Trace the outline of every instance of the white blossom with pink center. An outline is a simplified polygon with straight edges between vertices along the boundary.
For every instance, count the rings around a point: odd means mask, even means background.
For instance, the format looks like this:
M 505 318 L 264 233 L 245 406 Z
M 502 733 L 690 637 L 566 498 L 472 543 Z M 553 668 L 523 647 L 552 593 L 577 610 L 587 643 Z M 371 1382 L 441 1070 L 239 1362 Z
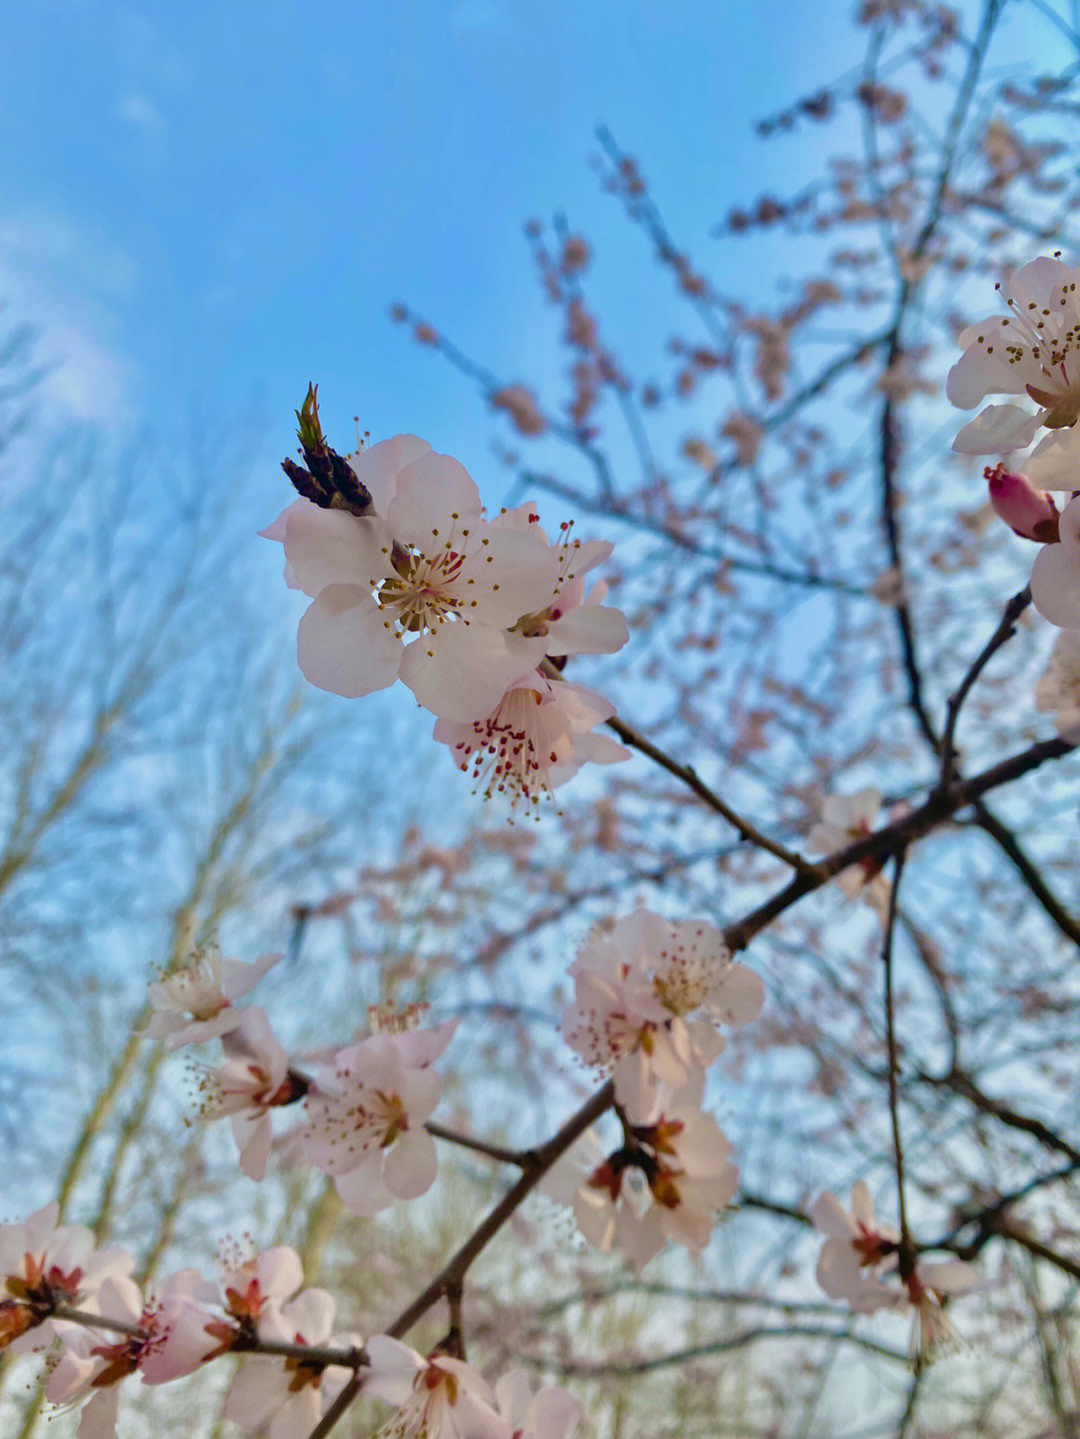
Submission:
M 220 1067 L 197 1070 L 203 1118 L 229 1117 L 240 1155 L 240 1168 L 245 1175 L 260 1182 L 265 1176 L 273 1137 L 271 1110 L 296 1101 L 303 1090 L 290 1070 L 288 1055 L 273 1034 L 265 1012 L 256 1006 L 243 1009 L 241 1023 L 222 1037 L 227 1059 Z
M 821 820 L 813 826 L 807 838 L 807 847 L 810 852 L 829 856 L 871 835 L 882 801 L 882 795 L 876 788 L 868 787 L 847 796 L 828 796 L 823 802 Z M 889 883 L 881 872 L 881 861 L 869 858 L 839 872 L 834 880 L 848 899 L 860 898 L 873 907 L 880 917 L 887 913 L 890 893 Z
M 425 1358 L 405 1344 L 386 1335 L 374 1335 L 365 1348 L 371 1365 L 365 1376 L 364 1391 L 395 1405 L 398 1412 L 379 1430 L 375 1439 L 517 1439 L 507 1419 L 497 1412 L 495 1395 L 482 1377 L 465 1362 L 438 1353 Z
M 1066 505 L 1060 516 L 1059 527 L 1060 543 L 1043 545 L 1035 557 L 1031 580 L 1032 601 L 1037 611 L 1053 624 L 1064 629 L 1080 628 L 1080 498 L 1074 498 Z
M 520 801 L 533 806 L 576 773 L 584 763 L 614 763 L 630 758 L 629 750 L 606 736 L 593 734 L 592 730 L 615 713 L 614 706 L 597 693 L 565 681 L 553 683 L 536 670 L 510 687 L 490 715 L 464 724 L 440 718 L 434 728 L 434 739 L 449 746 L 461 771 L 471 773 L 476 787 L 488 799 L 501 794 L 515 807 Z
M 601 581 L 585 596 L 585 575 L 611 556 L 614 546 L 606 541 L 583 542 L 571 536 L 569 523 L 562 525 L 558 542 L 553 546 L 540 526 L 537 508 L 530 502 L 510 510 L 503 510 L 492 522 L 493 528 L 532 532 L 544 540 L 559 567 L 555 595 L 543 610 L 519 618 L 515 627 L 519 633 L 546 637 L 546 654 L 554 656 L 615 653 L 627 643 L 629 635 L 625 617 L 619 609 L 601 603 L 608 593 L 607 583 Z
M 876 1222 L 873 1199 L 866 1184 L 859 1180 L 853 1187 L 851 1211 L 846 1210 L 835 1194 L 824 1193 L 811 1205 L 810 1215 L 816 1227 L 828 1236 L 817 1266 L 818 1282 L 829 1297 L 847 1302 L 855 1312 L 870 1313 L 882 1310 L 911 1311 L 913 1322 L 913 1351 L 916 1367 L 921 1367 L 958 1343 L 956 1333 L 944 1310 L 950 1298 L 971 1291 L 979 1279 L 973 1266 L 961 1260 L 928 1261 L 918 1258 L 909 1277 L 900 1279 L 898 1230 Z
M 54 1337 L 55 1325 L 50 1316 L 57 1305 L 67 1305 L 94 1312 L 99 1289 L 107 1282 L 127 1282 L 134 1268 L 134 1257 L 118 1246 L 97 1251 L 92 1231 L 82 1226 L 58 1226 L 59 1206 L 53 1201 L 22 1222 L 0 1225 L 0 1350 L 7 1348 L 16 1354 L 47 1346 Z
M 898 1231 L 876 1223 L 874 1202 L 868 1186 L 861 1179 L 853 1186 L 851 1211 L 846 1210 L 835 1194 L 825 1192 L 811 1205 L 810 1216 L 815 1226 L 827 1236 L 817 1267 L 817 1281 L 829 1297 L 847 1302 L 856 1312 L 871 1312 L 882 1307 L 895 1307 L 904 1300 L 896 1285 L 883 1283 L 883 1276 L 893 1273 L 897 1266 Z
M 669 922 L 648 910 L 641 909 L 592 936 L 569 971 L 575 982 L 575 1000 L 563 1017 L 563 1033 L 569 1045 L 588 1062 L 613 1073 L 619 1100 L 639 1103 L 656 1083 L 678 1088 L 687 1084 L 717 1057 L 725 1045 L 718 1025 L 741 1026 L 757 1016 L 765 995 L 760 978 L 745 966 L 733 962 L 719 930 L 705 921 Z
M 1035 701 L 1037 709 L 1054 714 L 1058 735 L 1069 743 L 1080 744 L 1080 629 L 1070 628 L 1061 631 L 1053 648 L 1048 665 L 1035 687 Z
M 718 1213 L 732 1200 L 738 1185 L 738 1169 L 731 1160 L 731 1145 L 714 1120 L 683 1094 L 661 1090 L 650 1096 L 649 1111 L 627 1112 L 629 1127 L 625 1144 L 598 1166 L 574 1195 L 573 1208 L 578 1225 L 586 1240 L 604 1252 L 619 1250 L 639 1272 L 669 1241 L 680 1244 L 699 1255 L 710 1241 Z
M 268 954 L 250 963 L 225 958 L 213 947 L 197 953 L 192 963 L 148 987 L 148 997 L 155 1011 L 143 1032 L 149 1038 L 165 1039 L 169 1049 L 222 1037 L 240 1025 L 242 1016 L 233 1001 L 243 996 L 283 957 L 279 954 Z
M 328 1073 L 311 1085 L 306 1098 L 307 1122 L 299 1137 L 299 1149 L 307 1160 L 334 1178 L 341 1200 L 355 1213 L 372 1214 L 398 1200 L 415 1198 L 429 1190 L 438 1170 L 435 1144 L 423 1126 L 442 1096 L 443 1078 L 429 1066 L 436 1053 L 429 1030 L 423 1067 L 413 1063 L 418 1053 L 413 1031 L 403 1035 L 377 1033 L 355 1045 L 337 1051 Z M 456 1025 L 443 1025 L 439 1037 L 444 1049 Z
M 1026 395 L 1040 407 L 1035 414 L 1016 404 L 990 405 L 958 433 L 953 449 L 966 454 L 1006 453 L 1028 446 L 1042 426 L 1056 431 L 1073 427 L 1080 414 L 1080 273 L 1057 259 L 1041 257 L 1017 271 L 1007 285 L 1006 302 L 1010 314 L 990 317 L 964 330 L 958 339 L 965 352 L 949 373 L 946 390 L 950 402 L 962 409 L 973 409 L 989 394 Z M 1070 483 L 1052 483 L 1043 473 L 1037 480 L 1049 488 L 1072 488 Z
M 154 1296 L 144 1301 L 137 1285 L 127 1277 L 105 1280 L 99 1292 L 98 1312 L 105 1318 L 138 1328 L 139 1333 L 127 1335 L 108 1328 L 90 1328 L 60 1320 L 55 1326 L 64 1349 L 49 1373 L 45 1395 L 51 1403 L 68 1409 L 85 1401 L 78 1429 L 79 1439 L 111 1439 L 115 1433 L 121 1381 L 138 1370 L 147 1384 L 165 1383 L 193 1372 L 206 1358 L 210 1348 L 205 1335 L 194 1345 L 187 1341 L 194 1335 L 196 1321 L 210 1317 L 199 1302 L 213 1295 L 213 1288 L 196 1270 L 185 1270 L 167 1279 Z
M 449 457 L 435 454 L 413 437 L 399 437 L 394 452 L 377 445 L 351 461 L 356 475 L 374 494 L 376 514 L 362 517 L 299 499 L 264 534 L 285 544 L 288 582 L 314 598 L 298 629 L 298 654 L 302 672 L 315 685 L 352 699 L 387 687 L 399 676 L 423 706 L 442 718 L 465 722 L 491 713 L 509 685 L 536 666 L 546 651 L 544 638 L 508 633 L 521 617 L 546 610 L 557 591 L 559 564 L 540 535 L 490 524 L 482 515 L 478 489 L 462 466 Z
M 351 1376 L 351 1368 L 296 1356 L 285 1358 L 255 1354 L 246 1359 L 234 1379 L 226 1397 L 223 1415 L 246 1431 L 263 1430 L 268 1439 L 306 1439 L 322 1417 L 324 1405 L 331 1403 Z M 310 1347 L 329 1346 L 346 1350 L 361 1347 L 357 1335 L 333 1335 L 335 1304 L 331 1295 L 320 1289 L 308 1289 L 280 1307 L 265 1308 L 256 1326 L 259 1339 Z
M 499 1378 L 493 1387 L 500 1415 L 507 1421 L 514 1439 L 570 1439 L 582 1418 L 581 1405 L 566 1390 L 553 1386 L 542 1387 L 535 1391 L 529 1378 L 522 1369 L 514 1368 Z

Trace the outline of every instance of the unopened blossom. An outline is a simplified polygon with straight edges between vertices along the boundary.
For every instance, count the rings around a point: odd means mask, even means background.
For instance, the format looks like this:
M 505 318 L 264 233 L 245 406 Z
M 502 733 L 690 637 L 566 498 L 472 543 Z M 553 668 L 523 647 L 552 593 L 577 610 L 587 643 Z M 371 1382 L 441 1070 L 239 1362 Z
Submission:
M 557 591 L 558 563 L 540 536 L 493 525 L 482 517 L 478 488 L 461 465 L 411 435 L 380 443 L 349 459 L 356 477 L 371 494 L 375 512 L 362 516 L 299 499 L 263 534 L 285 545 L 287 582 L 314 598 L 298 629 L 298 653 L 301 670 L 315 685 L 352 699 L 387 687 L 400 677 L 424 706 L 440 717 L 466 722 L 491 712 L 508 686 L 538 664 L 546 650 L 539 638 L 509 633 L 520 617 L 546 609 Z
M 1080 743 L 1080 629 L 1070 628 L 1061 631 L 1053 648 L 1047 668 L 1037 682 L 1035 689 L 1035 702 L 1038 710 L 1053 713 L 1059 736 L 1071 743 Z
M 514 1439 L 570 1439 L 582 1418 L 581 1405 L 565 1390 L 555 1386 L 544 1386 L 536 1390 L 524 1370 L 515 1367 L 499 1378 L 493 1387 L 499 1413 L 507 1422 Z
M 225 958 L 213 947 L 197 953 L 191 963 L 149 986 L 148 996 L 155 1012 L 143 1032 L 149 1038 L 165 1039 L 169 1048 L 204 1042 L 224 1035 L 239 1026 L 242 1015 L 233 1002 L 246 994 L 283 956 L 269 953 L 250 963 Z
M 299 1137 L 299 1149 L 307 1160 L 334 1178 L 341 1199 L 352 1212 L 372 1214 L 399 1199 L 412 1199 L 428 1191 L 438 1170 L 435 1144 L 424 1126 L 442 1094 L 443 1078 L 427 1063 L 421 1067 L 410 1064 L 414 1049 L 409 1037 L 377 1033 L 355 1045 L 337 1051 L 329 1068 L 310 1088 L 306 1100 L 307 1122 Z M 453 1025 L 444 1027 L 444 1048 L 453 1032 Z
M 652 1096 L 649 1113 L 629 1114 L 626 1142 L 591 1173 L 574 1197 L 573 1208 L 580 1231 L 589 1242 L 606 1253 L 618 1249 L 639 1271 L 669 1242 L 680 1243 L 696 1255 L 703 1251 L 711 1237 L 718 1213 L 731 1201 L 737 1189 L 738 1171 L 731 1159 L 731 1145 L 712 1117 L 702 1112 L 682 1093 L 658 1092 Z
M 724 1045 L 719 1025 L 739 1026 L 755 1018 L 763 1003 L 764 991 L 760 978 L 745 966 L 733 962 L 719 930 L 704 921 L 669 922 L 647 910 L 641 909 L 592 935 L 569 972 L 575 983 L 574 1003 L 565 1011 L 562 1028 L 568 1044 L 589 1063 L 613 1073 L 620 1101 L 640 1100 L 652 1085 L 684 1086 L 718 1056 Z
M 250 1006 L 242 1011 L 242 1023 L 222 1038 L 227 1057 L 224 1065 L 199 1071 L 202 1116 L 209 1119 L 228 1117 L 240 1152 L 240 1170 L 250 1178 L 261 1181 L 265 1177 L 273 1135 L 271 1110 L 297 1101 L 304 1093 L 304 1085 L 290 1069 L 288 1055 L 273 1033 L 264 1010 Z
M 823 1193 L 811 1206 L 810 1215 L 815 1227 L 827 1236 L 817 1267 L 817 1281 L 829 1297 L 848 1302 L 856 1312 L 871 1312 L 882 1307 L 896 1307 L 903 1300 L 896 1285 L 883 1282 L 885 1275 L 893 1275 L 897 1267 L 899 1235 L 894 1228 L 876 1223 L 873 1198 L 867 1185 L 861 1179 L 853 1185 L 851 1211 L 846 1210 L 835 1194 Z
M 255 1354 L 245 1359 L 226 1395 L 223 1415 L 246 1431 L 263 1430 L 268 1439 L 307 1439 L 321 1418 L 325 1404 L 331 1403 L 354 1372 L 344 1365 L 330 1365 L 300 1356 L 283 1357 Z M 360 1350 L 358 1336 L 333 1334 L 335 1304 L 331 1295 L 320 1289 L 308 1289 L 280 1307 L 266 1308 L 257 1323 L 257 1336 L 262 1340 L 312 1347 L 319 1346 Z
M 1038 407 L 1036 412 L 1011 403 L 988 406 L 958 434 L 952 448 L 964 454 L 1007 453 L 1028 446 L 1042 427 L 1057 431 L 1073 427 L 1080 416 L 1080 294 L 1077 289 L 1080 273 L 1057 259 L 1041 257 L 1020 269 L 1009 281 L 1005 296 L 1008 314 L 991 317 L 965 329 L 958 339 L 965 352 L 949 373 L 946 390 L 950 402 L 962 409 L 974 409 L 988 394 L 1025 395 Z M 1039 482 L 1050 488 L 1072 488 L 1068 483 L 1052 483 L 1044 477 Z
M 591 732 L 615 713 L 614 706 L 599 694 L 565 681 L 552 682 L 536 669 L 510 687 L 490 715 L 468 722 L 436 721 L 433 738 L 449 747 L 460 770 L 471 775 L 477 788 L 487 799 L 504 795 L 514 807 L 520 802 L 533 806 L 576 773 L 585 762 L 610 764 L 630 758 L 629 750 L 608 737 Z
M 1043 543 L 1053 543 L 1059 539 L 1059 511 L 1050 494 L 1033 486 L 1025 475 L 1009 471 L 1002 463 L 994 468 L 986 468 L 984 475 L 989 483 L 990 502 L 996 514 L 1020 537 Z
M 127 1281 L 134 1268 L 134 1257 L 118 1246 L 97 1251 L 93 1232 L 82 1226 L 58 1225 L 59 1206 L 54 1202 L 33 1213 L 26 1221 L 0 1225 L 0 1349 L 10 1348 L 13 1353 L 23 1353 L 51 1342 L 55 1328 L 50 1318 L 59 1304 L 95 1311 L 98 1291 L 106 1281 Z
M 1037 611 L 1052 624 L 1065 629 L 1080 628 L 1080 498 L 1070 500 L 1061 513 L 1059 527 L 1060 543 L 1044 545 L 1036 555 L 1031 578 L 1032 601 Z
M 370 1366 L 365 1375 L 363 1390 L 396 1406 L 397 1411 L 378 1432 L 377 1439 L 518 1439 L 507 1419 L 497 1412 L 495 1395 L 478 1372 L 464 1362 L 437 1352 L 426 1358 L 399 1341 L 384 1335 L 375 1335 L 367 1342 L 366 1351 Z

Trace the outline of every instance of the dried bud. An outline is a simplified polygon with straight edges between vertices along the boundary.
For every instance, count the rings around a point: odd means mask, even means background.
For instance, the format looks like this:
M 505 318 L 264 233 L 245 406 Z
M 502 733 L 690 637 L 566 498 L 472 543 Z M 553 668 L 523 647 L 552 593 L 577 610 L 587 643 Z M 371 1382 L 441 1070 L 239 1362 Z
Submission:
M 1002 463 L 993 468 L 987 467 L 983 473 L 989 484 L 990 502 L 997 515 L 1020 537 L 1045 544 L 1059 542 L 1059 513 L 1053 499 L 1049 493 L 1034 488 L 1024 475 L 1011 472 Z

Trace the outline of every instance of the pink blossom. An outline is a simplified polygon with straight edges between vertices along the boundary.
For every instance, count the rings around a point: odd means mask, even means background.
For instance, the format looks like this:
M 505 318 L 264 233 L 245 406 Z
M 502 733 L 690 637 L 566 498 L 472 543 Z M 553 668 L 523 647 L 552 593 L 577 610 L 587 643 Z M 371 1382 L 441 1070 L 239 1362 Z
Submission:
M 68 1408 L 85 1402 L 78 1429 L 79 1439 L 111 1439 L 115 1432 L 121 1381 L 138 1370 L 146 1383 L 162 1383 L 191 1373 L 208 1357 L 209 1345 L 205 1341 L 194 1348 L 181 1342 L 169 1343 L 174 1325 L 188 1325 L 188 1316 L 210 1317 L 198 1304 L 213 1290 L 195 1270 L 185 1270 L 165 1280 L 157 1295 L 144 1301 L 136 1284 L 127 1277 L 105 1279 L 98 1294 L 98 1311 L 102 1317 L 136 1330 L 126 1334 L 110 1327 L 93 1328 L 58 1319 L 55 1327 L 63 1349 L 47 1378 L 46 1395 L 52 1404 Z
M 987 394 L 1026 395 L 1040 407 L 1034 415 L 1016 404 L 990 405 L 958 434 L 952 448 L 966 454 L 1005 453 L 1028 446 L 1041 426 L 1055 431 L 1072 427 L 1080 414 L 1080 295 L 1076 289 L 1080 273 L 1058 260 L 1041 257 L 1020 269 L 1010 280 L 1007 291 L 1008 316 L 994 316 L 966 329 L 959 337 L 965 353 L 949 372 L 946 390 L 950 402 L 962 409 L 975 408 Z M 1049 488 L 1072 488 L 1066 484 L 1049 484 Z
M 247 993 L 283 957 L 279 954 L 268 954 L 251 963 L 222 958 L 216 947 L 196 954 L 193 963 L 149 986 L 149 999 L 155 1011 L 144 1032 L 148 1038 L 164 1038 L 169 1048 L 218 1038 L 238 1027 L 242 1016 L 232 1003 Z
M 699 1255 L 709 1243 L 718 1213 L 731 1201 L 737 1189 L 738 1172 L 730 1157 L 732 1147 L 712 1117 L 700 1111 L 685 1092 L 674 1094 L 661 1090 L 651 1096 L 650 1111 L 626 1116 L 630 1123 L 625 1144 L 597 1167 L 574 1195 L 573 1209 L 584 1238 L 603 1251 L 619 1250 L 639 1271 L 669 1242 L 679 1243 Z
M 629 758 L 629 751 L 606 736 L 591 734 L 592 729 L 614 714 L 614 706 L 597 693 L 566 682 L 552 683 L 536 670 L 510 687 L 489 716 L 463 724 L 440 718 L 435 725 L 434 738 L 450 747 L 460 770 L 471 774 L 476 785 L 488 800 L 497 794 L 506 796 L 514 807 L 519 801 L 538 806 L 541 797 L 571 778 L 585 762 L 612 763 Z
M 536 1392 L 523 1369 L 516 1368 L 509 1371 L 495 1383 L 494 1390 L 500 1415 L 506 1419 L 514 1439 L 570 1439 L 581 1420 L 581 1406 L 566 1390 L 554 1386 L 542 1387 Z
M 643 1096 L 655 1083 L 682 1087 L 714 1060 L 725 1045 L 719 1025 L 742 1025 L 757 1016 L 765 995 L 759 977 L 743 965 L 734 963 L 718 929 L 704 921 L 668 922 L 644 908 L 593 935 L 569 972 L 575 983 L 575 1001 L 565 1012 L 562 1029 L 568 1044 L 588 1062 L 613 1072 L 620 1101 Z
M 23 1353 L 51 1342 L 56 1327 L 49 1318 L 59 1304 L 95 1311 L 99 1289 L 106 1283 L 127 1283 L 134 1266 L 134 1257 L 118 1246 L 96 1251 L 93 1232 L 81 1226 L 58 1226 L 58 1205 L 54 1202 L 38 1210 L 24 1222 L 0 1225 L 0 1349 L 10 1348 L 13 1353 Z
M 383 1334 L 370 1338 L 366 1350 L 371 1366 L 365 1377 L 364 1390 L 396 1406 L 398 1411 L 378 1433 L 377 1439 L 455 1439 L 515 1439 L 507 1419 L 497 1414 L 495 1396 L 483 1378 L 465 1362 L 437 1353 L 425 1358 L 404 1344 Z
M 587 598 L 585 594 L 585 575 L 611 556 L 613 545 L 606 541 L 584 542 L 572 537 L 570 524 L 562 525 L 558 542 L 552 545 L 539 523 L 539 513 L 533 503 L 526 503 L 511 510 L 503 510 L 492 523 L 493 528 L 532 532 L 543 540 L 556 562 L 558 569 L 554 596 L 544 609 L 519 618 L 514 629 L 528 636 L 542 635 L 547 641 L 545 653 L 556 657 L 584 653 L 615 653 L 627 643 L 629 636 L 625 617 L 619 609 L 601 604 L 609 589 L 604 581 L 597 582 Z
M 960 1260 L 932 1261 L 916 1259 L 906 1278 L 900 1278 L 900 1238 L 896 1229 L 876 1223 L 872 1198 L 866 1184 L 859 1180 L 853 1188 L 851 1212 L 846 1211 L 836 1196 L 826 1192 L 815 1201 L 810 1210 L 814 1225 L 828 1236 L 817 1266 L 817 1279 L 828 1296 L 846 1301 L 855 1312 L 868 1313 L 884 1310 L 911 1311 L 913 1323 L 913 1355 L 917 1369 L 958 1343 L 954 1328 L 944 1312 L 950 1298 L 970 1291 L 977 1282 L 977 1271 L 969 1264 Z
M 268 1439 L 306 1439 L 322 1417 L 324 1404 L 331 1402 L 353 1373 L 343 1365 L 329 1365 L 297 1356 L 286 1358 L 255 1354 L 244 1360 L 227 1393 L 223 1414 L 246 1431 L 264 1428 Z M 360 1349 L 357 1335 L 332 1335 L 336 1307 L 332 1296 L 320 1289 L 308 1289 L 280 1307 L 272 1306 L 263 1309 L 256 1326 L 259 1339 L 303 1346 L 326 1346 Z
M 1061 513 L 1059 526 L 1060 544 L 1045 544 L 1036 555 L 1031 580 L 1032 599 L 1036 610 L 1054 625 L 1065 629 L 1080 628 L 1080 498 L 1070 500 Z
M 311 1086 L 306 1099 L 307 1123 L 299 1138 L 299 1148 L 307 1160 L 334 1177 L 340 1198 L 355 1213 L 373 1214 L 398 1199 L 415 1198 L 429 1190 L 438 1170 L 435 1144 L 423 1126 L 442 1095 L 443 1078 L 428 1066 L 436 1051 L 431 1044 L 421 1049 L 411 1037 L 379 1033 L 334 1054 L 331 1071 Z M 409 1062 L 420 1053 L 426 1058 L 422 1067 Z
M 202 1095 L 202 1115 L 207 1118 L 229 1117 L 240 1154 L 240 1168 L 250 1178 L 261 1181 L 265 1176 L 273 1135 L 271 1110 L 297 1101 L 303 1092 L 303 1085 L 290 1070 L 288 1056 L 272 1032 L 265 1011 L 251 1006 L 242 1011 L 241 1024 L 222 1037 L 228 1059 L 217 1069 L 207 1068 L 200 1071 L 199 1084 Z
M 882 1283 L 883 1276 L 895 1272 L 898 1261 L 898 1233 L 892 1228 L 875 1224 L 874 1203 L 868 1187 L 861 1179 L 853 1187 L 851 1212 L 846 1211 L 833 1193 L 822 1194 L 811 1207 L 810 1214 L 815 1226 L 828 1236 L 817 1265 L 817 1279 L 823 1290 L 832 1298 L 846 1300 L 856 1312 L 870 1312 L 883 1307 L 894 1307 L 904 1301 L 896 1286 Z
M 812 853 L 831 855 L 869 836 L 881 806 L 882 796 L 876 788 L 868 787 L 847 796 L 829 796 L 824 801 L 821 820 L 813 826 L 807 838 L 807 848 Z M 849 899 L 862 898 L 881 916 L 888 911 L 890 886 L 881 872 L 881 860 L 868 858 L 839 872 L 835 877 L 836 883 Z
M 508 633 L 521 616 L 546 609 L 555 593 L 559 566 L 540 536 L 493 526 L 482 517 L 478 489 L 465 470 L 450 457 L 435 454 L 414 437 L 398 437 L 353 459 L 353 469 L 372 494 L 376 513 L 362 517 L 299 499 L 265 534 L 285 544 L 288 582 L 314 598 L 298 630 L 299 666 L 312 684 L 352 698 L 388 687 L 399 676 L 422 705 L 444 718 L 465 722 L 491 712 L 508 686 L 537 665 L 545 650 L 539 639 Z

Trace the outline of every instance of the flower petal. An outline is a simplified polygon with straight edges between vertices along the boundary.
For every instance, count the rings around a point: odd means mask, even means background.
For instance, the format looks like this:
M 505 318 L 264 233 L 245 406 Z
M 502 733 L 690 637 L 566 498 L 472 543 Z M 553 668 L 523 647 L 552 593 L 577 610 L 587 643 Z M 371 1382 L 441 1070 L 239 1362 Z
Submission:
M 381 611 L 371 594 L 355 585 L 331 584 L 319 593 L 301 620 L 298 633 L 298 658 L 301 669 L 308 680 L 319 688 L 351 699 L 391 686 L 397 676 L 403 653 L 401 641 L 386 624 Z

